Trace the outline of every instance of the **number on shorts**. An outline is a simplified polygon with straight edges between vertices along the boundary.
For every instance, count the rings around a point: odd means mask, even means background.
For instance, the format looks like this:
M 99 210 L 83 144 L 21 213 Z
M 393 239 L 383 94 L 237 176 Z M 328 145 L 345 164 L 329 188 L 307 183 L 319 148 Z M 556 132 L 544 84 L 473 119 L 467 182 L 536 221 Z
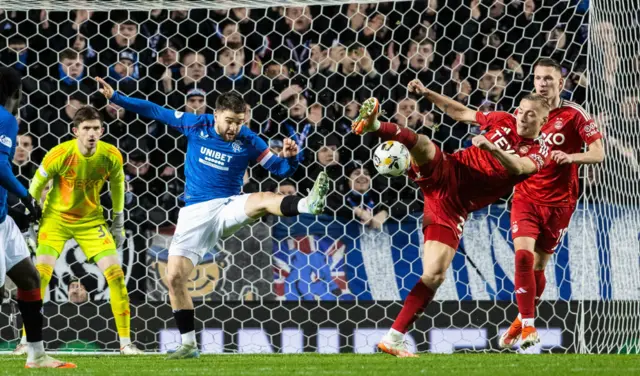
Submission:
M 559 246 L 567 232 L 568 232 L 568 228 L 564 228 L 559 231 L 559 235 L 558 240 L 554 247 L 553 246 L 553 251 L 555 251 L 558 246 Z
M 98 231 L 100 234 L 99 238 L 104 238 L 106 235 L 105 231 L 103 227 L 103 225 L 99 225 L 98 227 Z

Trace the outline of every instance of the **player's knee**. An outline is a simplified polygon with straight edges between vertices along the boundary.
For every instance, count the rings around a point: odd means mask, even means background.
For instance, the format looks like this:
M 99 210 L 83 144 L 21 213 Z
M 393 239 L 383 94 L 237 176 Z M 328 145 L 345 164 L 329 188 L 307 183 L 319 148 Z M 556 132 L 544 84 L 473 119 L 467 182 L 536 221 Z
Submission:
M 167 278 L 168 286 L 169 290 L 172 294 L 178 291 L 182 291 L 186 285 L 188 276 L 180 270 L 175 270 L 167 273 Z
M 437 289 L 444 281 L 446 277 L 446 270 L 433 270 L 429 271 L 423 273 L 421 277 L 422 282 L 433 289 Z

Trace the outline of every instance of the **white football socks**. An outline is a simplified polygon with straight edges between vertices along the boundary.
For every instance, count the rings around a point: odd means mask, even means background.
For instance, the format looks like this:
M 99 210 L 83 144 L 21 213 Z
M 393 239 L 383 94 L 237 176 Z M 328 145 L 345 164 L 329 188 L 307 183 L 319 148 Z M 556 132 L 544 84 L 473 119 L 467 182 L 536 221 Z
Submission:
M 388 331 L 388 332 L 386 336 L 390 341 L 395 342 L 403 341 L 404 337 L 404 334 L 392 328 Z
M 181 335 L 182 341 L 182 345 L 193 346 L 197 345 L 196 344 L 196 339 L 195 330 L 190 332 Z
M 522 319 L 522 327 L 535 327 L 534 322 L 535 319 L 533 318 L 528 318 L 526 319 Z
M 120 337 L 120 347 L 123 348 L 128 345 L 131 344 L 131 340 L 130 337 Z
M 297 205 L 297 209 L 299 213 L 304 213 L 309 214 L 310 212 L 307 202 L 307 198 L 305 197 L 300 200 Z
M 35 342 L 27 343 L 27 362 L 31 362 L 40 357 L 44 356 L 45 354 L 43 341 L 38 341 L 40 342 Z

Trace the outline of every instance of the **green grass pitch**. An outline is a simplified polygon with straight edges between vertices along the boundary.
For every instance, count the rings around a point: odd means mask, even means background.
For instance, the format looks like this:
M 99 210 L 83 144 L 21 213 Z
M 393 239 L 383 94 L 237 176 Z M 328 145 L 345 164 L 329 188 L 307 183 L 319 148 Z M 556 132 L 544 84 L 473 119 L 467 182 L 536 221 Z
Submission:
M 508 354 L 469 354 L 437 355 L 425 354 L 415 359 L 398 359 L 384 354 L 366 355 L 342 354 L 336 355 L 303 354 L 299 355 L 205 355 L 200 358 L 177 361 L 166 361 L 163 356 L 126 357 L 122 356 L 86 356 L 55 355 L 59 358 L 75 362 L 79 368 L 74 370 L 24 370 L 25 358 L 9 356 L 0 356 L 0 375 L 131 375 L 137 376 L 150 375 L 166 375 L 177 376 L 198 375 L 219 376 L 228 375 L 241 376 L 258 375 L 262 376 L 329 375 L 342 375 L 381 376 L 394 375 L 410 376 L 417 375 L 442 375 L 455 376 L 478 375 L 543 375 L 547 376 L 571 374 L 590 375 L 640 375 L 640 355 L 530 355 Z

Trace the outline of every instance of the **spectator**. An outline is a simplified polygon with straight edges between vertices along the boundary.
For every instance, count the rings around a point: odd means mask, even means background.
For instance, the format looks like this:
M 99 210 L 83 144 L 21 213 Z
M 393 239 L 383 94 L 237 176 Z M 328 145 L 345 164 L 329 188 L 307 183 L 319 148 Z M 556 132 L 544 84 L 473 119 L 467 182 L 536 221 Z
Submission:
M 188 91 L 186 97 L 186 101 L 184 111 L 198 115 L 202 115 L 208 112 L 208 109 L 205 101 L 206 93 L 200 89 L 195 88 Z
M 293 196 L 297 194 L 296 186 L 294 182 L 290 180 L 284 180 L 278 184 L 277 188 L 275 192 L 279 194 L 289 196 Z
M 40 146 L 46 150 L 49 150 L 59 144 L 72 138 L 71 131 L 72 120 L 78 110 L 87 104 L 87 99 L 86 95 L 78 92 L 75 92 L 67 97 L 66 103 L 59 110 L 51 112 L 47 121 L 48 125 L 49 125 L 48 132 L 40 138 Z
M 184 96 L 190 89 L 197 88 L 201 89 L 207 93 L 213 93 L 215 85 L 213 81 L 206 74 L 207 62 L 204 55 L 191 50 L 187 50 L 181 54 L 181 65 L 180 72 L 181 78 L 177 84 L 177 93 L 175 90 L 170 99 L 172 107 L 179 108 L 184 104 Z M 208 99 L 214 100 L 212 97 Z M 213 104 L 210 104 L 213 108 Z
M 51 88 L 44 89 L 49 91 L 54 90 L 53 95 L 50 96 L 49 103 L 55 108 L 62 108 L 67 101 L 67 97 L 75 92 L 83 94 L 88 97 L 96 91 L 96 83 L 88 76 L 88 72 L 84 62 L 84 56 L 73 49 L 67 49 L 59 53 L 58 63 L 55 67 L 55 73 L 53 72 L 52 76 L 58 79 L 48 81 Z
M 136 57 L 135 61 L 147 65 L 151 60 L 149 55 L 151 51 L 147 48 L 147 41 L 145 37 L 139 34 L 138 24 L 134 21 L 126 17 L 128 12 L 121 13 L 115 13 L 109 32 L 110 36 L 108 39 L 101 35 L 95 35 L 91 43 L 98 52 L 98 59 L 101 64 L 96 64 L 95 69 L 92 75 L 97 76 L 106 77 L 113 65 L 117 63 L 121 57 L 120 53 L 126 50 L 141 55 Z M 146 71 L 139 72 L 140 77 L 146 77 Z
M 487 101 L 495 104 L 495 110 L 504 111 L 509 111 L 511 106 L 508 102 L 508 98 L 504 98 L 504 94 L 506 83 L 504 74 L 501 68 L 495 65 L 491 65 L 487 71 L 483 74 L 478 82 L 476 90 L 472 94 L 470 98 L 470 104 L 479 107 Z
M 69 302 L 77 304 L 85 303 L 89 300 L 88 293 L 85 287 L 79 279 L 73 279 L 69 284 L 68 288 L 68 292 Z
M 18 134 L 15 152 L 13 159 L 13 171 L 15 176 L 27 187 L 31 178 L 32 179 L 37 169 L 37 165 L 31 161 L 31 155 L 34 148 L 33 139 L 31 135 L 27 134 Z
M 312 86 L 316 88 L 327 88 L 318 94 L 324 101 L 339 102 L 354 100 L 361 102 L 372 96 L 380 97 L 384 98 L 381 83 L 381 77 L 375 69 L 373 64 L 373 60 L 365 48 L 361 45 L 355 44 L 349 48 L 345 57 L 340 63 L 337 72 L 333 73 L 325 81 L 320 78 Z M 339 88 L 335 94 L 332 93 Z
M 379 194 L 372 187 L 372 183 L 371 174 L 368 168 L 359 161 L 355 161 L 349 167 L 347 171 L 347 182 L 343 189 L 343 206 L 336 214 L 347 219 L 353 219 L 359 221 L 364 225 L 377 230 L 381 230 L 382 226 L 389 216 L 389 212 L 385 205 L 381 202 Z
M 224 93 L 232 90 L 244 95 L 245 99 L 248 103 L 257 103 L 258 99 L 251 95 L 246 95 L 251 91 L 253 78 L 250 73 L 244 69 L 245 63 L 245 55 L 243 47 L 235 49 L 227 47 L 223 47 L 217 54 L 216 66 L 213 71 L 215 79 L 216 97 L 218 93 Z
M 132 50 L 122 50 L 119 54 L 117 62 L 110 66 L 108 76 L 106 80 L 117 90 L 122 92 L 127 95 L 134 95 L 144 97 L 151 92 L 152 85 L 152 81 L 145 77 L 141 76 L 141 68 L 138 59 L 138 54 Z

